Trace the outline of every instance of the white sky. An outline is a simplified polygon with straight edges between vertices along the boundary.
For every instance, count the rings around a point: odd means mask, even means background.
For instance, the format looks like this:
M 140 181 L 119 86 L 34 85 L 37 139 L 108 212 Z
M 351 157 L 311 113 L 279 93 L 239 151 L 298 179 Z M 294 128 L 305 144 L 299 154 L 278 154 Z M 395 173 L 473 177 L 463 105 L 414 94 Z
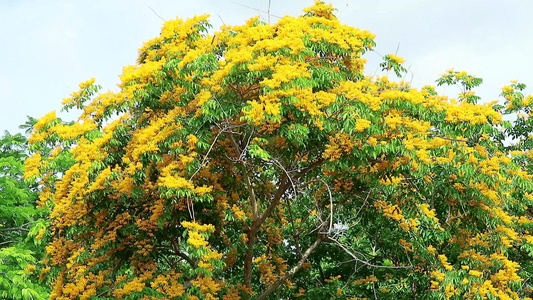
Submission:
M 104 90 L 115 89 L 122 67 L 135 62 L 138 49 L 143 42 L 157 36 L 163 22 L 150 8 L 166 20 L 178 17 L 184 18 L 206 13 L 211 14 L 211 21 L 216 30 L 221 24 L 241 24 L 250 17 L 261 15 L 267 21 L 267 15 L 236 3 L 266 11 L 270 0 L 95 0 L 89 1 L 45 0 L 0 0 L 0 134 L 5 130 L 15 133 L 20 131 L 17 127 L 26 121 L 26 115 L 38 118 L 50 111 L 60 109 L 61 100 L 77 89 L 78 83 L 94 77 Z M 475 91 L 484 101 L 497 100 L 501 87 L 516 79 L 533 87 L 533 1 L 527 0 L 330 0 L 338 10 L 336 14 L 343 23 L 368 30 L 377 35 L 377 52 L 383 55 L 395 52 L 406 60 L 405 66 L 410 68 L 414 86 L 433 85 L 436 78 L 450 67 L 482 77 L 486 83 Z M 303 8 L 313 4 L 314 0 L 271 0 L 270 13 L 277 16 L 301 14 Z M 380 61 L 379 54 L 368 53 L 367 72 L 374 73 Z M 441 89 L 445 94 L 456 93 L 456 89 Z M 271 23 L 277 19 L 271 16 Z

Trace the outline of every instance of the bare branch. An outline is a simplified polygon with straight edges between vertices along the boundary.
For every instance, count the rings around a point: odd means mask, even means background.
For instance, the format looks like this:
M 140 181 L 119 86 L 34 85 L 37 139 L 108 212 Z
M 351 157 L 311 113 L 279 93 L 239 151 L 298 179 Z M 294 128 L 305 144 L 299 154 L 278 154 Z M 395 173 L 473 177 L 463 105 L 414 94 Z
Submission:
M 219 131 L 219 132 L 215 137 L 203 159 L 200 165 L 195 172 L 195 173 L 192 174 L 189 180 L 192 180 L 197 173 L 199 172 L 206 162 L 207 159 L 212 149 L 217 141 L 219 137 L 223 132 L 224 131 Z
M 272 16 L 276 18 L 281 19 L 281 17 L 271 14 L 269 13 L 271 12 L 261 10 L 251 7 L 235 2 L 233 2 L 233 3 L 244 7 L 250 9 L 254 10 L 259 12 L 266 13 L 270 16 Z
M 152 10 L 153 13 L 163 21 L 165 22 L 167 21 L 158 14 L 157 13 L 156 11 L 149 6 L 147 7 L 151 10 Z
M 28 232 L 29 230 L 29 229 L 22 227 L 10 227 L 8 228 L 0 228 L 0 232 L 5 231 L 24 231 Z
M 268 13 L 267 11 L 268 17 L 268 22 L 270 25 L 270 14 L 271 16 L 270 12 L 271 4 L 271 0 L 269 0 L 268 5 Z
M 332 232 L 333 224 L 333 202 L 331 190 L 329 186 L 323 179 L 319 179 L 326 187 L 328 191 L 330 204 L 330 214 L 329 227 L 327 232 L 330 233 Z
M 10 241 L 5 241 L 0 243 L 0 246 L 7 244 L 14 243 L 14 241 L 12 240 Z
M 334 238 L 328 237 L 327 240 L 331 241 L 342 249 L 349 255 L 354 259 L 352 260 L 363 264 L 370 267 L 376 268 L 397 269 L 409 269 L 413 267 L 409 266 L 392 266 L 376 265 L 362 259 L 358 257 L 350 250 L 343 244 Z

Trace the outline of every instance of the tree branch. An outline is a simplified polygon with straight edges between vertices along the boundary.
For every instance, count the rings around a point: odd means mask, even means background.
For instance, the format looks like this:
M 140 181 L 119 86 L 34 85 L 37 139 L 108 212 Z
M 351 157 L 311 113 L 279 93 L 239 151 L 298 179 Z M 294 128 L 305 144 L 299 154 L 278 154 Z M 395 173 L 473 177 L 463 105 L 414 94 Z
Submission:
M 197 262 L 188 256 L 179 249 L 179 245 L 177 244 L 175 239 L 170 239 L 171 245 L 172 245 L 172 249 L 176 255 L 177 255 L 182 258 L 190 264 L 192 268 L 196 268 L 197 266 Z
M 21 227 L 12 227 L 8 228 L 0 228 L 0 232 L 7 231 L 24 231 L 29 232 L 29 229 Z
M 247 288 L 251 288 L 252 284 L 253 254 L 253 249 L 257 233 L 261 226 L 279 204 L 283 196 L 290 185 L 291 181 L 286 173 L 283 173 L 280 179 L 279 187 L 270 204 L 266 210 L 262 213 L 260 217 L 254 217 L 252 225 L 247 232 L 247 239 L 248 237 L 246 254 L 244 262 L 244 283 Z M 295 176 L 293 180 L 296 180 L 315 168 L 321 165 L 325 160 L 320 160 L 303 169 Z M 230 140 L 238 153 L 241 151 L 232 135 L 229 135 Z M 254 193 L 254 198 L 252 198 L 252 194 L 250 194 L 253 209 L 257 210 L 257 204 Z M 251 185 L 248 187 L 253 191 Z M 245 170 L 243 174 L 246 174 Z M 254 214 L 258 215 L 257 212 Z
M 12 241 L 8 241 L 2 242 L 1 241 L 0 246 L 7 244 L 14 243 L 14 241 L 10 240 Z
M 287 280 L 293 276 L 298 270 L 300 270 L 303 265 L 309 256 L 326 237 L 320 233 L 315 241 L 305 252 L 302 257 L 294 267 L 288 272 L 284 274 L 284 275 L 271 285 L 256 298 L 258 300 L 264 299 L 271 293 Z
M 246 185 L 252 204 L 252 208 L 253 220 L 254 221 L 257 219 L 258 215 L 258 211 L 257 200 L 256 198 L 254 189 L 253 189 L 251 181 L 245 168 L 242 168 L 242 170 Z M 233 136 L 233 134 L 228 134 L 229 137 L 232 144 L 235 149 L 235 150 L 239 156 L 239 159 L 243 159 L 242 158 L 244 151 L 241 151 L 238 145 Z

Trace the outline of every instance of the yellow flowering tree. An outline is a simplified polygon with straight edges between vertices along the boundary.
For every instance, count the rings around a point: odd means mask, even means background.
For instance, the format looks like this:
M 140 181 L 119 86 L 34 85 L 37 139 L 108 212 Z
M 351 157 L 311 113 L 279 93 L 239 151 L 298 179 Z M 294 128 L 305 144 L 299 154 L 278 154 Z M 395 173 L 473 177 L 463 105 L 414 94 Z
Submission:
M 298 17 L 287 16 L 270 25 L 253 18 L 241 26 L 226 26 L 210 34 L 207 16 L 165 22 L 160 36 L 143 44 L 136 65 L 124 68 L 119 91 L 101 93 L 92 80 L 80 84 L 80 90 L 64 101 L 65 110 L 76 108 L 82 112 L 75 122 L 62 122 L 53 112 L 38 120 L 29 141 L 34 154 L 26 161 L 26 179 L 42 181 L 39 204 L 51 208 L 48 245 L 41 274 L 53 280 L 50 299 L 274 299 L 299 297 L 318 298 L 524 299 L 531 292 L 532 216 L 530 209 L 533 199 L 528 145 L 523 138 L 519 148 L 511 149 L 503 142 L 515 127 L 520 140 L 528 126 L 501 121 L 504 114 L 516 113 L 517 97 L 512 87 L 504 89 L 505 105 L 478 104 L 472 89 L 481 83 L 481 79 L 453 70 L 443 75 L 438 84 L 457 84 L 463 88 L 457 100 L 438 95 L 431 86 L 418 90 L 404 82 L 364 75 L 364 53 L 374 48 L 373 34 L 341 24 L 334 15 L 332 7 L 319 1 Z M 402 57 L 386 55 L 381 68 L 403 74 Z M 526 109 L 530 103 L 523 100 L 519 108 Z

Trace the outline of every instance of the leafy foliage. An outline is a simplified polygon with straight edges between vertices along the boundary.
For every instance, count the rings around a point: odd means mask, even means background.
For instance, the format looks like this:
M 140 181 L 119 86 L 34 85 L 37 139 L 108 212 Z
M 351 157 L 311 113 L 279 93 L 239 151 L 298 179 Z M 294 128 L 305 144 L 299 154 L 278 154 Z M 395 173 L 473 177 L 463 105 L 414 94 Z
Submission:
M 80 120 L 66 124 L 52 112 L 37 121 L 30 142 L 33 155 L 26 160 L 26 179 L 42 181 L 39 204 L 51 208 L 50 242 L 46 249 L 45 272 L 54 281 L 50 299 L 154 299 L 158 298 L 223 299 L 338 298 L 421 299 L 525 299 L 531 292 L 533 240 L 531 206 L 533 200 L 530 168 L 529 119 L 525 116 L 515 122 L 504 121 L 503 116 L 522 110 L 529 114 L 530 105 L 519 92 L 523 84 L 504 88 L 505 105 L 479 104 L 471 90 L 483 81 L 463 72 L 449 71 L 437 84 L 458 84 L 462 89 L 457 100 L 438 95 L 432 87 L 416 90 L 404 82 L 394 82 L 385 77 L 364 77 L 364 53 L 375 47 L 372 34 L 339 23 L 331 7 L 319 1 L 299 17 L 285 17 L 272 25 L 252 19 L 242 26 L 226 26 L 209 35 L 207 16 L 165 22 L 160 35 L 140 48 L 138 64 L 124 68 L 120 92 L 99 93 L 93 79 L 80 84 L 80 90 L 64 101 L 65 109 L 81 108 Z M 389 54 L 381 67 L 402 75 L 402 58 Z M 508 135 L 520 141 L 511 149 L 505 141 Z
M 38 218 L 43 216 L 34 207 L 37 196 L 34 187 L 29 187 L 22 179 L 27 145 L 26 138 L 20 134 L 12 135 L 7 132 L 0 139 L 0 297 L 8 299 L 47 299 L 47 289 L 32 275 L 44 253 L 44 247 L 40 247 L 40 238 L 34 241 L 33 237 L 42 234 L 41 227 L 44 232 L 44 220 Z

